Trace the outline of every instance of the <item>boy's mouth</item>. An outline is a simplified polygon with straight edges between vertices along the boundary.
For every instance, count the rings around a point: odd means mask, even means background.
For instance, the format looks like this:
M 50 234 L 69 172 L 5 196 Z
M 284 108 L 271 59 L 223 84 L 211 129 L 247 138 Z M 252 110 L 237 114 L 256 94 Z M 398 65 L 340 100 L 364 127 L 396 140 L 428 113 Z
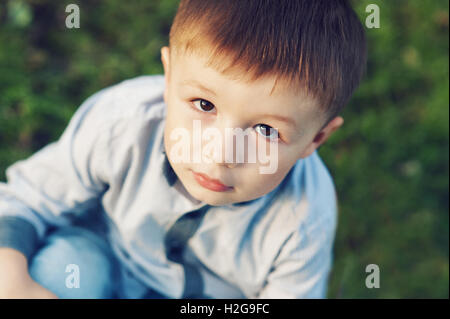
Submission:
M 224 192 L 233 189 L 233 187 L 232 186 L 228 186 L 222 183 L 220 180 L 214 179 L 205 174 L 192 171 L 193 174 L 195 179 L 198 183 L 201 186 L 210 190 L 217 192 Z

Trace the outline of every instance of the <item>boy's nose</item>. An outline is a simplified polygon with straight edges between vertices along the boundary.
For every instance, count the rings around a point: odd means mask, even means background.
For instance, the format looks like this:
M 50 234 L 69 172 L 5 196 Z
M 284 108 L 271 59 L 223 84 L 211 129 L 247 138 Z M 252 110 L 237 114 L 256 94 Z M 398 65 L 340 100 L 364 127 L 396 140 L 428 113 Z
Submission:
M 228 150 L 227 148 L 224 141 L 222 143 L 222 147 L 221 154 L 219 154 L 215 151 L 204 155 L 207 156 L 209 160 L 218 165 L 222 165 L 227 167 L 229 168 L 233 168 L 237 166 L 237 164 L 234 158 L 234 151 L 231 151 L 234 149 L 232 145 L 228 146 Z M 227 150 L 231 153 L 227 156 L 226 152 Z
M 215 151 L 207 155 L 213 162 L 219 165 L 223 165 L 229 168 L 234 168 L 239 164 L 237 152 L 243 152 L 240 150 L 246 146 L 244 145 L 235 145 L 241 143 L 238 138 L 234 138 L 233 128 L 220 127 L 222 128 L 218 128 L 220 131 L 220 141 L 216 141 L 222 146 L 220 154 L 216 154 L 219 153 Z

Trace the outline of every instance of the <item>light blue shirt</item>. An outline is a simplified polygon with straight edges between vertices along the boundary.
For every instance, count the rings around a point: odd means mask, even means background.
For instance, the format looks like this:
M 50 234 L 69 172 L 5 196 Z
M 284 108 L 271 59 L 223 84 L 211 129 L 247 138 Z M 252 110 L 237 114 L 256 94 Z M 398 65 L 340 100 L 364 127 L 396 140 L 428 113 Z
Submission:
M 185 267 L 166 258 L 164 236 L 173 224 L 183 215 L 207 205 L 185 193 L 166 158 L 163 140 L 166 108 L 163 98 L 164 75 L 154 75 L 135 78 L 102 90 L 86 100 L 76 112 L 59 140 L 49 144 L 28 158 L 15 163 L 6 170 L 7 183 L 0 183 L 0 246 L 9 246 L 19 249 L 29 256 L 36 247 L 30 241 L 41 241 L 50 226 L 62 226 L 70 224 L 73 216 L 81 214 L 99 202 L 107 217 L 108 231 L 107 236 L 115 254 L 123 266 L 146 285 L 171 298 L 181 298 L 185 287 Z M 315 151 L 308 157 L 297 162 L 279 186 L 269 193 L 253 201 L 222 206 L 209 206 L 196 232 L 190 239 L 184 251 L 184 260 L 198 270 L 204 282 L 202 294 L 214 298 L 325 298 L 329 275 L 333 261 L 333 247 L 337 222 L 337 208 L 334 185 L 327 168 Z

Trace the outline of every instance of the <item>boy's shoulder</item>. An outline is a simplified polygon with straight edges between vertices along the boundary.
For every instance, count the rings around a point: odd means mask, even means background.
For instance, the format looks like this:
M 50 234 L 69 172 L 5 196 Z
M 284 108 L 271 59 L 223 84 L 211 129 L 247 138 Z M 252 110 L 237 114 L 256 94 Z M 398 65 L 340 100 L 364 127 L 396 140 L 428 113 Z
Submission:
M 150 96 L 155 93 L 160 93 L 164 88 L 164 83 L 165 79 L 163 74 L 157 74 L 153 75 L 143 75 L 127 79 L 124 80 L 108 87 L 109 89 L 113 89 L 119 92 L 126 92 L 124 91 L 139 93 L 141 97 L 145 96 L 144 93 L 145 91 Z
M 87 104 L 95 104 L 93 112 L 97 112 L 102 114 L 104 119 L 110 122 L 114 120 L 133 118 L 148 119 L 148 116 L 164 117 L 165 107 L 163 109 L 164 75 L 150 75 L 140 76 L 122 81 L 118 83 L 107 87 L 93 94 L 87 101 L 91 101 L 96 103 L 84 103 Z M 159 108 L 152 107 L 160 104 Z
M 297 230 L 300 228 L 310 230 L 314 229 L 318 230 L 327 227 L 330 231 L 334 231 L 336 227 L 337 217 L 337 199 L 335 187 L 331 174 L 316 150 L 311 155 L 305 158 L 298 160 L 286 177 L 275 194 L 275 201 L 288 203 L 290 213 L 290 226 Z
M 294 168 L 292 181 L 293 185 L 297 190 L 296 194 L 298 195 L 301 186 L 306 193 L 307 197 L 315 202 L 320 202 L 324 200 L 329 200 L 329 197 L 335 198 L 336 196 L 335 186 L 330 172 L 326 165 L 320 156 L 317 150 L 309 156 L 298 161 Z
M 139 76 L 132 78 L 126 79 L 116 84 L 108 87 L 113 90 L 118 94 L 125 93 L 133 93 L 133 96 L 127 96 L 133 101 L 139 101 L 140 97 L 146 99 L 154 96 L 159 95 L 164 91 L 165 80 L 164 75 L 160 74 L 153 75 L 145 75 Z
M 125 105 L 129 106 L 134 105 L 138 105 L 144 103 L 149 104 L 152 102 L 161 102 L 163 95 L 165 82 L 164 75 L 155 74 L 157 75 L 144 75 L 124 80 L 103 90 L 111 100 L 112 98 L 116 105 Z

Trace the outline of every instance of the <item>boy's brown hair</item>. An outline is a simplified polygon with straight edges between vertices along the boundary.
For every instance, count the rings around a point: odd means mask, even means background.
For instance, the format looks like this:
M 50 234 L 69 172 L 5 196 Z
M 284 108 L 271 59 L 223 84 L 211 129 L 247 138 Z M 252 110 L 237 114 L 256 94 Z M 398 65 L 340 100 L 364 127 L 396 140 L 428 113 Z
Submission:
M 357 16 L 346 0 L 181 0 L 170 31 L 170 47 L 177 52 L 195 53 L 211 57 L 206 64 L 229 76 L 233 70 L 240 70 L 242 74 L 248 74 L 250 82 L 266 75 L 273 75 L 298 89 L 304 89 L 319 101 L 325 121 L 324 126 L 339 113 L 348 101 L 359 83 L 365 70 L 367 50 L 364 29 Z

